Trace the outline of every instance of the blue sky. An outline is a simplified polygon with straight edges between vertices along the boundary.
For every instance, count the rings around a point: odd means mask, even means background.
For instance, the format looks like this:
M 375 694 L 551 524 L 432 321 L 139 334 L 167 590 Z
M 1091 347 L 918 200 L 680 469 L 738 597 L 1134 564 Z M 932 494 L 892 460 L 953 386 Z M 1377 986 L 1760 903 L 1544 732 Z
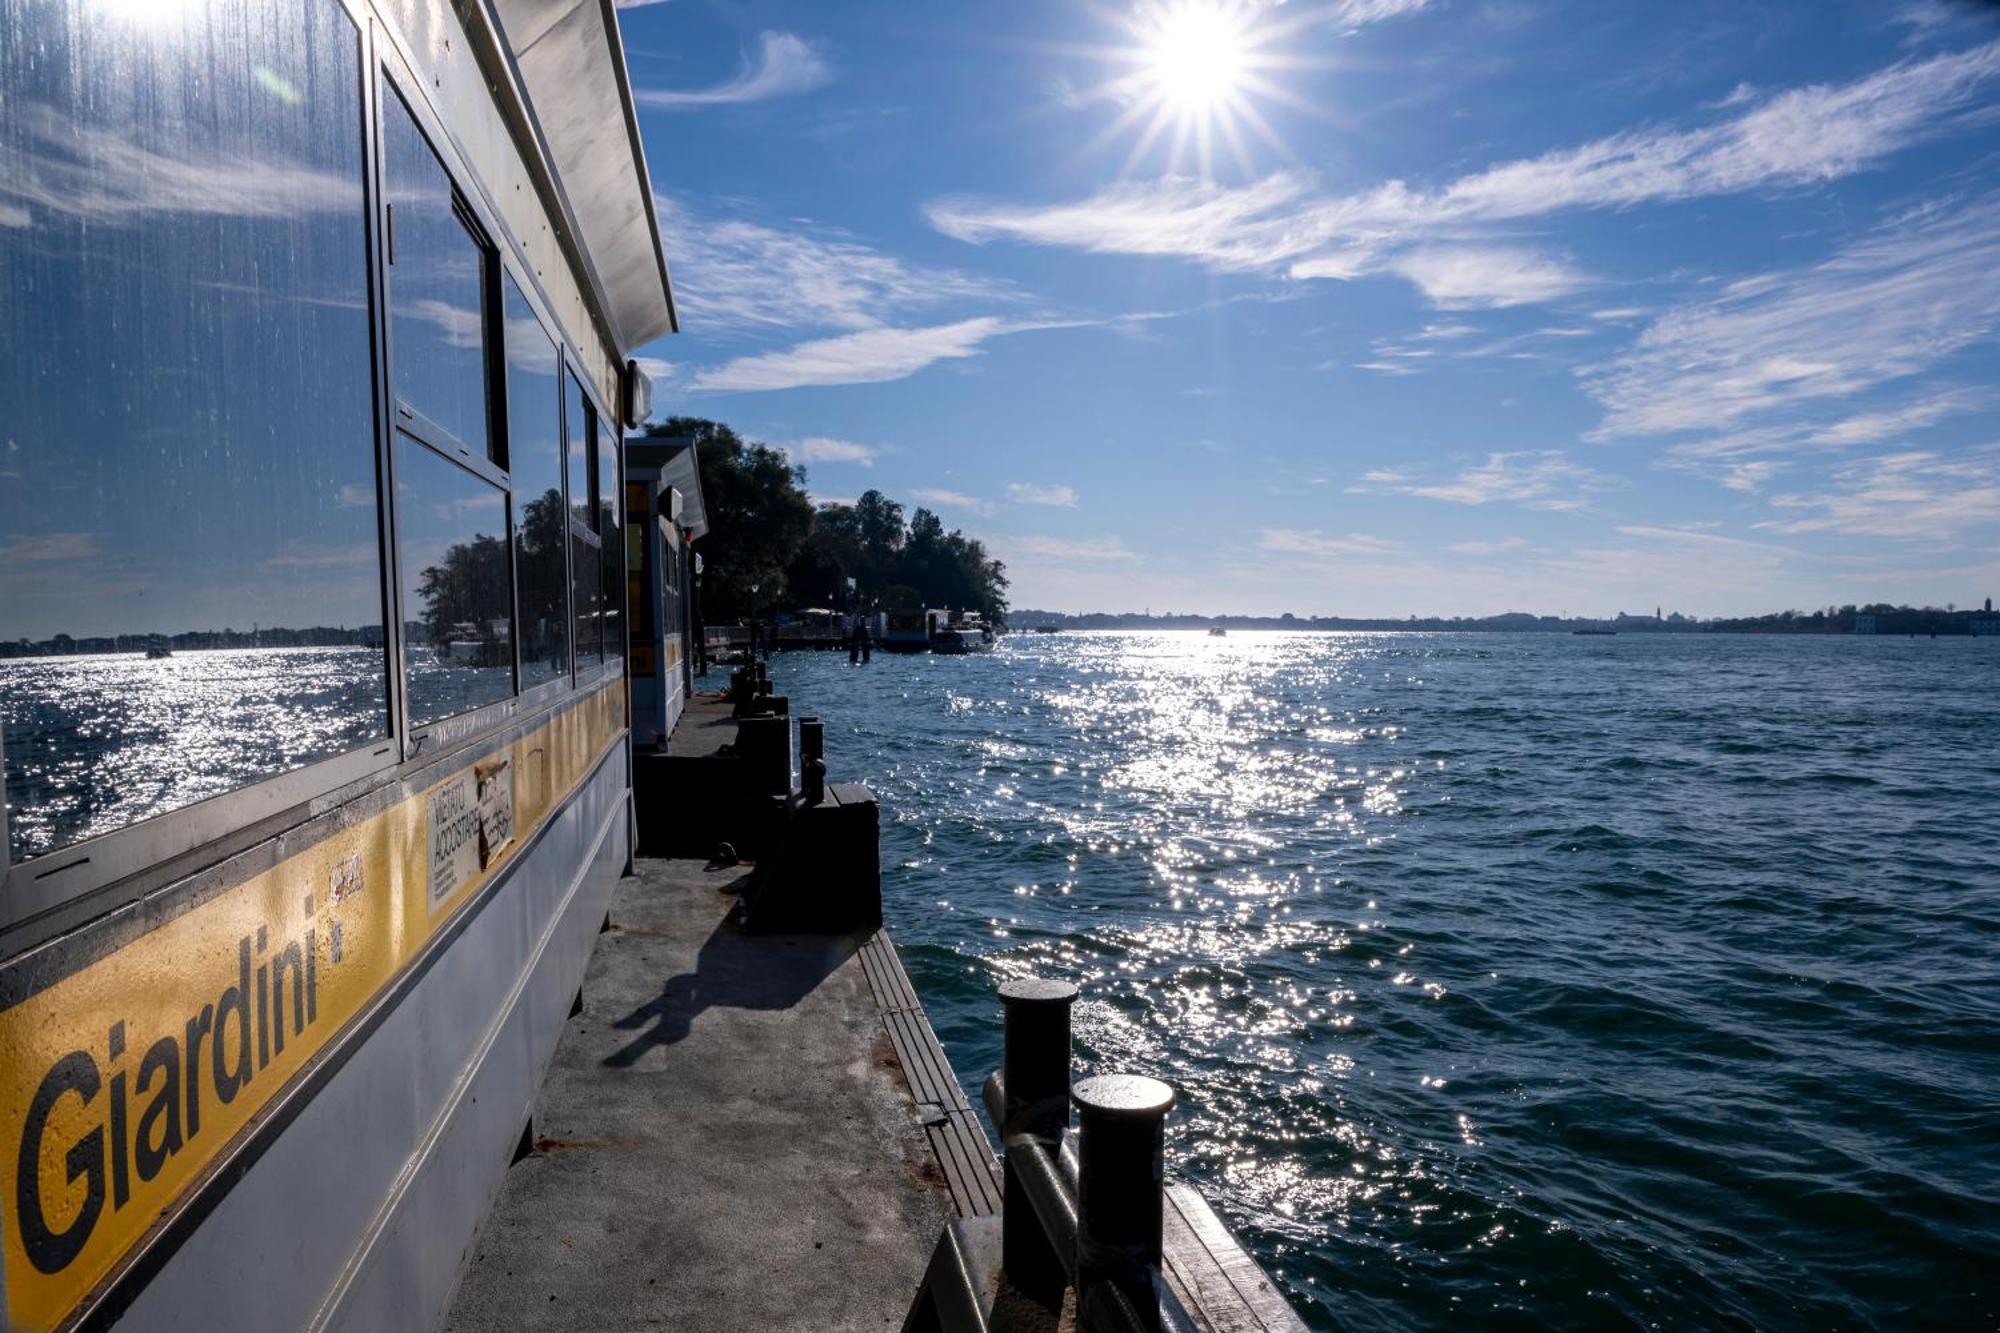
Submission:
M 2000 592 L 2000 27 L 1989 8 L 1951 3 L 1610 5 L 1539 0 L 1235 0 L 783 3 L 665 0 L 620 9 L 684 330 L 647 348 L 659 410 L 716 417 L 805 461 L 815 497 L 838 500 L 874 487 L 979 535 L 1009 564 L 1017 607 L 1364 615 L 1677 609 L 1704 615 L 1878 600 L 1968 604 Z

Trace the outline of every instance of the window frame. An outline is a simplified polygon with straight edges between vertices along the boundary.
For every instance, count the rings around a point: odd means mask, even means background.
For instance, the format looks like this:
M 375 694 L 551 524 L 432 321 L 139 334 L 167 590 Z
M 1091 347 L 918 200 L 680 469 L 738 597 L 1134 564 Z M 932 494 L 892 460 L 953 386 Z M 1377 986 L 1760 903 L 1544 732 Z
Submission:
M 552 678 L 522 690 L 520 631 L 521 610 L 518 559 L 513 552 L 517 540 L 515 499 L 510 470 L 509 523 L 510 568 L 516 631 L 516 696 L 526 707 L 577 689 L 573 607 L 570 603 L 574 577 L 567 538 L 569 517 L 567 454 L 567 438 L 564 433 L 565 379 L 572 357 L 563 336 L 548 332 L 553 321 L 545 317 L 546 296 L 535 282 L 518 271 L 510 256 L 503 259 L 501 270 L 501 336 L 499 340 L 501 428 L 505 434 L 510 468 L 513 461 L 511 403 L 506 382 L 505 299 L 508 283 L 521 296 L 543 337 L 547 338 L 555 357 L 554 383 L 557 458 L 561 484 L 559 494 L 565 525 L 562 547 L 565 630 L 569 668 Z
M 13 862 L 11 840 L 0 835 L 0 958 L 30 947 L 191 872 L 189 862 L 206 848 L 215 851 L 208 864 L 269 835 L 263 826 L 278 815 L 396 768 L 402 759 L 400 686 L 393 651 L 390 587 L 394 572 L 383 554 L 391 523 L 383 471 L 385 362 L 377 103 L 378 32 L 375 22 L 352 0 L 327 0 L 350 24 L 356 66 L 355 109 L 360 142 L 364 283 L 368 295 L 372 408 L 374 413 L 378 538 L 378 585 L 383 601 L 384 735 L 365 745 L 81 840 L 22 862 Z M 4 764 L 0 762 L 0 834 L 6 830 Z
M 574 568 L 565 542 L 565 577 L 571 625 L 570 672 L 521 691 L 518 579 L 514 570 L 515 504 L 506 403 L 502 274 L 510 276 L 558 353 L 558 421 L 565 410 L 563 376 L 573 376 L 597 421 L 609 422 L 623 449 L 624 426 L 611 414 L 518 239 L 500 224 L 489 195 L 445 128 L 425 81 L 415 76 L 403 39 L 358 0 L 323 0 L 340 12 L 352 28 L 358 123 L 376 476 L 378 583 L 383 619 L 384 735 L 368 744 L 85 839 L 19 863 L 12 860 L 4 764 L 0 764 L 0 959 L 8 958 L 227 860 L 311 817 L 309 809 L 346 803 L 393 783 L 448 752 L 624 674 L 623 660 L 579 661 L 574 640 Z M 394 459 L 399 432 L 504 491 L 511 613 L 514 619 L 514 692 L 510 697 L 413 730 L 408 720 Z M 389 308 L 388 217 L 381 144 L 384 96 L 396 96 L 432 149 L 453 187 L 455 210 L 484 256 L 482 280 L 488 451 L 482 455 L 416 410 L 400 403 L 394 390 Z M 592 514 L 596 489 L 595 432 L 590 435 Z M 598 535 L 574 523 L 574 531 L 601 546 Z M 571 510 L 565 452 L 564 505 Z
M 572 677 L 575 689 L 598 680 L 607 661 L 603 647 L 601 610 L 596 628 L 597 659 L 586 668 L 578 626 L 575 594 L 578 586 L 573 543 L 579 540 L 598 549 L 598 596 L 602 596 L 603 540 L 597 526 L 599 477 L 597 468 L 599 429 L 604 416 L 581 365 L 572 359 L 568 347 L 564 348 L 562 423 L 564 451 L 566 533 L 570 541 L 565 543 L 569 567 Z M 579 501 L 571 492 L 569 399 L 568 385 L 574 383 L 586 417 L 580 432 L 586 488 L 581 508 L 589 515 L 589 522 L 578 519 Z
M 506 697 L 428 723 L 413 724 L 409 713 L 404 626 L 409 610 L 402 602 L 401 543 L 393 521 L 381 562 L 391 585 L 393 612 L 388 630 L 393 642 L 395 732 L 402 742 L 399 766 L 423 758 L 512 720 L 520 712 L 517 598 L 513 590 L 513 489 L 510 474 L 493 464 L 493 440 L 505 432 L 504 387 L 495 385 L 494 346 L 501 321 L 494 304 L 499 300 L 500 248 L 490 239 L 498 232 L 481 214 L 467 187 L 473 176 L 459 158 L 422 86 L 400 53 L 385 42 L 373 62 L 376 128 L 370 143 L 378 201 L 375 220 L 384 240 L 376 267 L 382 288 L 376 325 L 382 345 L 380 398 L 387 418 L 382 463 L 388 510 L 396 512 L 396 436 L 400 433 L 445 461 L 501 489 L 504 499 L 510 617 L 513 623 L 512 687 Z M 487 446 L 481 452 L 403 401 L 395 389 L 391 263 L 388 253 L 390 218 L 381 138 L 388 98 L 395 98 L 438 162 L 453 190 L 453 209 L 481 256 L 483 394 L 486 401 Z

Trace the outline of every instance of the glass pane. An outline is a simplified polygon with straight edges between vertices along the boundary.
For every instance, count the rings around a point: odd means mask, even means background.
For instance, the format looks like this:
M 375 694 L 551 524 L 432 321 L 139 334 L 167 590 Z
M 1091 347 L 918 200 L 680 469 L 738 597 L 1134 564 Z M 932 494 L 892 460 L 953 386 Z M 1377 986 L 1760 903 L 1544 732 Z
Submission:
M 598 457 L 599 534 L 601 538 L 603 641 L 605 660 L 622 660 L 624 656 L 624 608 L 627 603 L 623 558 L 625 546 L 620 518 L 619 449 L 615 434 L 600 424 Z
M 565 429 L 569 503 L 573 520 L 586 530 L 595 531 L 590 492 L 591 479 L 590 444 L 595 432 L 594 413 L 573 375 L 565 374 Z
M 579 672 L 594 668 L 603 660 L 602 643 L 601 590 L 602 572 L 601 547 L 580 534 L 571 532 L 571 555 L 574 574 L 574 603 L 576 610 L 576 653 Z
M 568 574 L 565 549 L 564 471 L 556 349 L 510 275 L 504 278 L 509 438 L 516 511 L 516 570 L 521 621 L 521 688 L 570 676 Z
M 457 442 L 478 454 L 488 453 L 484 342 L 486 253 L 457 213 L 451 180 L 391 85 L 384 85 L 382 130 L 383 172 L 390 212 L 389 298 L 394 385 L 398 399 L 456 437 Z
M 10 853 L 20 860 L 378 741 L 388 734 L 382 627 L 358 34 L 333 0 L 286 5 L 202 4 L 173 9 L 0 0 L 0 460 L 0 724 L 5 726 Z
M 602 661 L 601 601 L 602 597 L 601 562 L 591 493 L 592 471 L 591 449 L 595 436 L 595 415 L 573 375 L 565 375 L 565 427 L 571 543 L 572 596 L 575 624 L 574 638 L 578 671 Z
M 513 692 L 512 631 L 505 492 L 399 433 L 397 460 L 397 535 L 403 584 L 404 654 L 410 724 L 413 728 L 508 697 Z

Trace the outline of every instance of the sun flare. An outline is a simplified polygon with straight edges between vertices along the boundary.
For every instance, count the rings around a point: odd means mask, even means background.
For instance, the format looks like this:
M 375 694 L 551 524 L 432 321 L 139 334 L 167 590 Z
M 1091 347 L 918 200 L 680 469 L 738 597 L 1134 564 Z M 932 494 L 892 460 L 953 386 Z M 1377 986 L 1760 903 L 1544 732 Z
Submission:
M 1268 77 L 1273 70 L 1298 68 L 1307 63 L 1288 51 L 1305 23 L 1297 14 L 1281 14 L 1257 0 L 1140 0 L 1121 21 L 1127 43 L 1104 52 L 1120 73 L 1090 94 L 1123 104 L 1124 111 L 1098 141 L 1135 129 L 1137 136 L 1126 165 L 1131 171 L 1158 146 L 1163 148 L 1170 171 L 1192 166 L 1206 174 L 1213 168 L 1217 147 L 1224 147 L 1246 171 L 1251 157 L 1245 131 L 1281 154 L 1285 151 L 1257 103 L 1277 101 L 1299 108 L 1301 101 Z
M 1147 71 L 1158 96 L 1183 114 L 1203 114 L 1240 93 L 1246 62 L 1246 26 L 1240 13 L 1203 0 L 1185 0 L 1154 13 L 1146 42 Z

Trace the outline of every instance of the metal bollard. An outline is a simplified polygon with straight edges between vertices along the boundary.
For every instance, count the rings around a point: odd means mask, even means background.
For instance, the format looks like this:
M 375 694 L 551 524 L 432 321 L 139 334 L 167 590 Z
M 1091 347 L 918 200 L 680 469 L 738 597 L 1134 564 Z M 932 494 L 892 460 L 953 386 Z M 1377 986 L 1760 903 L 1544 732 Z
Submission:
M 1022 1135 L 1032 1136 L 1051 1154 L 1070 1121 L 1071 1008 L 1079 992 L 1072 983 L 1029 977 L 1006 981 L 999 990 L 1004 1010 L 1002 1084 L 1005 1091 L 1003 1141 Z M 1002 1265 L 1011 1286 L 1052 1309 L 1060 1306 L 1067 1281 L 1066 1268 L 1043 1227 L 1011 1159 L 1003 1165 Z
M 1072 1090 L 1079 1120 L 1078 1225 L 1076 1279 L 1079 1316 L 1088 1324 L 1094 1312 L 1122 1302 L 1130 1305 L 1147 1328 L 1159 1328 L 1160 1304 L 1157 1285 L 1163 1254 L 1164 1120 L 1176 1102 L 1173 1088 L 1159 1080 L 1137 1075 L 1104 1075 L 1080 1081 Z
M 817 716 L 802 716 L 799 720 L 799 736 L 801 783 L 806 804 L 817 805 L 823 802 L 825 797 L 825 779 L 827 769 L 824 758 L 824 724 Z

